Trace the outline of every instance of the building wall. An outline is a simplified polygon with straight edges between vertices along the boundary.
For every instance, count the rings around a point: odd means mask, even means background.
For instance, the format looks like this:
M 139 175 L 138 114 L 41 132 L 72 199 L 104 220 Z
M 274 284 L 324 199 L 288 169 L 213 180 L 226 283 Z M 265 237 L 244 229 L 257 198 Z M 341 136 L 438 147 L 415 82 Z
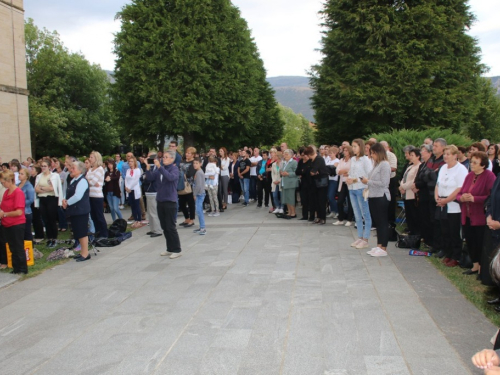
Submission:
M 23 0 L 0 0 L 0 156 L 3 162 L 7 162 L 14 158 L 24 161 L 31 153 L 31 147 L 26 69 L 25 53 L 24 20 Z

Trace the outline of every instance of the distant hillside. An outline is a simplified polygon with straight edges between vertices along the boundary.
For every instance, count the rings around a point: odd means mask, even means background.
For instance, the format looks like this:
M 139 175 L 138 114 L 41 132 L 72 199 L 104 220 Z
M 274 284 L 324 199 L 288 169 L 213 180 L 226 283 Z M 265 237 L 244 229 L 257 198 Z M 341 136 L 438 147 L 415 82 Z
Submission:
M 500 76 L 497 76 L 493 77 L 487 77 L 491 79 L 492 86 L 496 89 L 497 94 L 496 95 L 500 97 Z
M 314 121 L 314 112 L 311 105 L 310 99 L 313 93 L 309 85 L 309 77 L 293 76 L 282 76 L 280 77 L 269 77 L 267 80 L 275 90 L 275 97 L 278 102 L 283 105 L 291 108 L 294 112 L 303 114 L 305 118 L 311 121 Z

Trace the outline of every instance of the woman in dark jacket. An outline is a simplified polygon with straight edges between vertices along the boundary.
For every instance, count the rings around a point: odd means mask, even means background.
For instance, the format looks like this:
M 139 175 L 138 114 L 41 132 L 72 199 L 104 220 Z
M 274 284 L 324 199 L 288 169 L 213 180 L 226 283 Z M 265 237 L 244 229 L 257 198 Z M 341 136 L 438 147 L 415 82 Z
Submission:
M 310 174 L 312 178 L 311 189 L 313 196 L 313 200 L 312 205 L 313 209 L 317 214 L 317 216 L 313 223 L 323 225 L 326 223 L 326 208 L 329 170 L 326 165 L 324 158 L 318 156 L 314 149 L 311 147 L 307 147 L 304 152 L 308 156 L 311 161 L 311 169 Z
M 120 181 L 120 172 L 117 170 L 116 165 L 114 160 L 110 158 L 106 161 L 107 170 L 104 177 L 105 185 L 104 189 L 108 204 L 111 212 L 112 219 L 114 222 L 116 218 L 123 219 L 122 213 L 119 208 L 120 198 L 121 200 Z
M 311 162 L 308 156 L 304 152 L 304 148 L 298 152 L 300 152 L 301 158 L 298 162 L 297 169 L 295 173 L 300 179 L 300 194 L 302 209 L 302 218 L 298 220 L 307 220 L 314 221 L 314 210 L 311 209 L 310 195 L 310 191 L 312 182 L 312 178 L 310 172 L 311 166 Z
M 191 193 L 187 194 L 179 194 L 179 205 L 185 217 L 185 221 L 180 224 L 180 226 L 189 227 L 194 226 L 195 212 L 195 203 L 192 191 Z M 196 149 L 193 147 L 189 147 L 185 153 L 185 161 L 181 163 L 180 167 L 181 175 L 184 174 L 188 182 L 188 183 L 192 185 L 196 171 L 193 166 L 194 155 L 196 154 Z
M 429 247 L 433 245 L 433 229 L 434 229 L 430 220 L 431 214 L 435 212 L 435 203 L 431 203 L 430 194 L 427 182 L 430 171 L 427 166 L 428 161 L 432 155 L 432 148 L 430 145 L 430 151 L 428 145 L 423 145 L 420 152 L 421 158 L 421 163 L 417 172 L 412 189 L 415 194 L 415 201 L 417 205 L 418 216 L 420 231 L 425 244 L 429 246 Z
M 241 184 L 240 184 L 237 172 L 239 168 L 238 153 L 233 151 L 229 156 L 231 160 L 229 166 L 229 173 L 230 178 L 229 185 L 231 191 L 232 205 L 238 202 L 240 197 L 241 191 Z
M 44 239 L 45 234 L 44 233 L 44 228 L 41 215 L 39 208 L 35 207 L 34 202 L 31 206 L 32 214 L 32 223 L 34 231 L 34 244 L 37 244 Z M 34 186 L 35 186 L 37 174 L 41 173 L 41 168 L 37 165 L 31 167 L 30 174 L 29 182 Z

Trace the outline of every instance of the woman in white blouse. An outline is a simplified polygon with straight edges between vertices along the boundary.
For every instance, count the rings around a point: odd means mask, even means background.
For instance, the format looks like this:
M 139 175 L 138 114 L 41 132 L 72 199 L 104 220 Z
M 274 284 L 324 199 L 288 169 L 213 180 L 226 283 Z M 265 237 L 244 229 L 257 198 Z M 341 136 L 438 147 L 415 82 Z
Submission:
M 412 188 L 421 163 L 420 160 L 420 149 L 410 149 L 408 159 L 410 164 L 406 170 L 400 183 L 399 190 L 404 201 L 406 220 L 410 234 L 421 234 L 418 210 L 418 196 Z
M 130 168 L 127 170 L 125 180 L 125 190 L 128 195 L 129 199 L 129 204 L 132 210 L 132 216 L 134 217 L 134 221 L 131 226 L 137 228 L 144 226 L 141 222 L 141 210 L 140 206 L 141 190 L 140 183 L 141 171 L 138 167 L 137 159 L 134 157 L 130 157 L 128 163 Z
M 229 166 L 231 160 L 228 156 L 226 148 L 221 147 L 219 151 L 221 167 L 220 170 L 220 182 L 222 198 L 222 207 L 224 210 L 227 209 L 228 195 L 228 189 L 230 177 Z
M 96 237 L 108 237 L 108 230 L 106 221 L 104 215 L 104 197 L 103 193 L 104 179 L 105 172 L 102 166 L 103 164 L 102 157 L 100 153 L 96 151 L 92 151 L 89 158 L 90 169 L 87 171 L 86 178 L 89 184 L 89 191 L 91 211 L 91 218 L 94 224 L 96 233 Z
M 358 239 L 351 244 L 351 247 L 359 249 L 368 247 L 368 241 L 370 234 L 371 226 L 372 222 L 368 202 L 363 196 L 363 192 L 368 186 L 362 182 L 362 179 L 369 176 L 374 166 L 369 158 L 364 155 L 365 145 L 363 139 L 354 139 L 352 143 L 353 151 L 355 156 L 351 160 L 351 164 L 348 177 L 346 181 L 349 189 L 350 198 L 354 213 L 357 229 Z

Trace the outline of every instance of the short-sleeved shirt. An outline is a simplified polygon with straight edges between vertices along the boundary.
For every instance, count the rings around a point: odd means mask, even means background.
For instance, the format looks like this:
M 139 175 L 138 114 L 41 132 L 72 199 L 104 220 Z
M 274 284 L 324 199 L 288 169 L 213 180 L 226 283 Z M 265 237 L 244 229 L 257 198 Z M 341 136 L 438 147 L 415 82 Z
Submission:
M 453 168 L 449 168 L 447 164 L 444 164 L 439 171 L 437 182 L 438 194 L 439 197 L 447 197 L 454 192 L 457 188 L 461 188 L 468 173 L 467 169 L 460 163 L 457 163 Z M 447 213 L 460 213 L 461 211 L 459 203 L 455 201 L 447 203 Z
M 252 156 L 250 159 L 250 162 L 253 163 L 258 163 L 261 159 L 262 161 L 262 157 L 260 156 L 254 157 L 256 156 Z M 251 166 L 250 171 L 250 175 L 252 176 L 256 176 L 257 174 L 257 170 L 256 172 L 257 166 Z
M 247 167 L 251 167 L 251 162 L 249 158 L 247 158 L 241 160 L 239 166 L 240 173 L 242 173 Z M 250 169 L 249 171 L 243 174 L 243 178 L 247 178 L 246 179 L 250 178 Z
M 39 180 L 38 185 L 40 188 L 47 188 L 53 185 L 50 179 L 51 175 L 51 174 L 45 175 L 47 174 L 41 173 L 40 176 Z M 54 191 L 50 191 L 48 192 L 38 193 L 38 197 L 56 196 L 55 195 Z
M 387 156 L 391 169 L 397 169 L 397 158 L 395 154 L 390 151 L 387 151 Z M 391 173 L 390 178 L 394 178 L 396 175 L 396 171 L 392 172 L 391 170 Z
M 9 227 L 26 223 L 25 210 L 25 196 L 21 189 L 16 188 L 12 194 L 9 194 L 9 190 L 5 191 L 2 202 L 0 206 L 1 210 L 7 213 L 21 209 L 23 213 L 19 216 L 15 217 L 5 217 L 1 219 L 1 224 L 5 227 Z

